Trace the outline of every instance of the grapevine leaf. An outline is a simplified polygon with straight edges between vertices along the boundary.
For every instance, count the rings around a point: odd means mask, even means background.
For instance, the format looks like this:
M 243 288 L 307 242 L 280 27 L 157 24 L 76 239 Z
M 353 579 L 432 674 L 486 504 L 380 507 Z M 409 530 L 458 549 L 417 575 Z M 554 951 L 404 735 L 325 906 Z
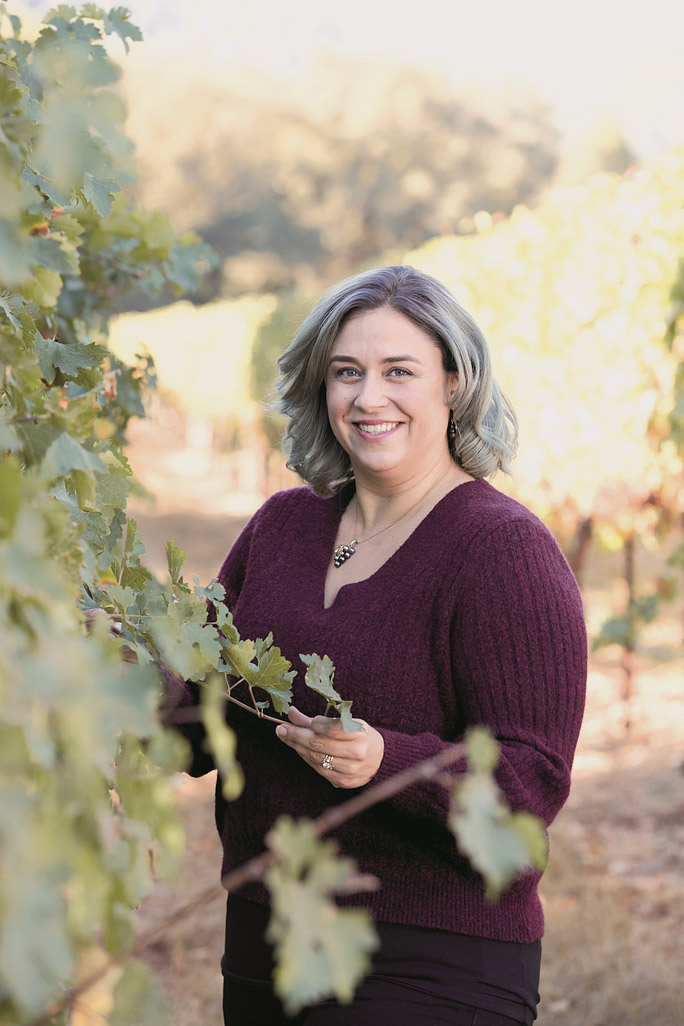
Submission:
M 272 646 L 257 657 L 257 675 L 251 683 L 267 691 L 277 713 L 284 716 L 289 710 L 292 698 L 291 683 L 297 671 L 292 671 L 290 662 L 281 655 L 280 649 L 276 646 Z
M 234 625 L 232 614 L 222 602 L 218 602 L 213 605 L 217 616 L 216 623 L 225 639 L 227 644 L 224 648 L 222 656 L 223 660 L 227 662 L 227 650 L 234 645 L 238 645 L 240 641 L 240 637 L 239 633 Z
M 34 262 L 60 274 L 78 274 L 79 263 L 76 245 L 66 240 L 62 240 L 52 235 L 52 237 L 39 237 L 31 239 L 31 258 Z
M 17 301 L 13 302 L 11 297 L 4 297 L 0 296 L 0 310 L 4 311 L 10 322 L 17 332 L 21 332 L 22 328 L 22 324 L 14 310 Z
M 140 566 L 125 566 L 122 571 L 121 578 L 121 585 L 132 588 L 137 592 L 141 591 L 144 587 L 146 582 L 154 580 L 152 573 L 144 567 Z
M 468 765 L 475 771 L 487 772 L 496 770 L 499 760 L 499 750 L 498 745 L 491 732 L 483 728 L 475 728 L 468 731 L 467 742 Z
M 491 746 L 482 742 L 483 731 L 470 731 L 466 737 L 469 765 L 467 774 L 454 791 L 449 818 L 449 824 L 462 851 L 485 879 L 487 900 L 495 900 L 518 875 L 532 869 L 543 870 L 546 863 L 547 847 L 546 837 L 541 822 L 527 812 L 511 813 L 503 800 L 501 792 L 493 776 L 494 763 Z
M 105 218 L 110 215 L 113 207 L 113 195 L 121 191 L 118 183 L 111 179 L 99 179 L 90 173 L 85 171 L 83 189 L 86 199 L 90 201 L 95 210 L 100 216 Z
M 134 604 L 136 595 L 134 590 L 130 587 L 123 587 L 118 584 L 113 584 L 108 587 L 107 594 L 113 603 L 124 613 Z
M 52 309 L 56 304 L 62 288 L 62 279 L 59 273 L 51 269 L 35 265 L 32 270 L 32 279 L 21 286 L 21 293 L 27 299 L 34 302 L 37 306 L 43 309 Z
M 223 647 L 223 656 L 226 661 L 232 668 L 237 677 L 243 677 L 250 683 L 249 677 L 253 678 L 256 671 L 256 666 L 251 663 L 256 658 L 256 648 L 254 642 L 248 639 L 246 639 L 229 648 Z
M 56 371 L 60 371 L 68 377 L 75 378 L 82 368 L 93 368 L 99 365 L 107 354 L 107 350 L 100 346 L 93 344 L 83 346 L 76 343 L 60 343 L 57 338 L 43 338 L 40 334 L 36 333 L 34 346 L 43 378 L 50 383 L 54 378 Z
M 295 823 L 288 817 L 280 817 L 265 839 L 279 861 L 266 873 L 266 882 L 271 895 L 272 914 L 266 937 L 275 945 L 276 965 L 273 983 L 288 1013 L 293 1015 L 305 1007 L 333 995 L 345 1003 L 352 999 L 355 988 L 369 968 L 371 952 L 377 948 L 377 939 L 369 913 L 362 909 L 339 909 L 331 897 L 354 877 L 356 870 L 353 861 L 338 856 L 336 842 L 318 840 L 309 821 Z
M 57 436 L 58 432 L 47 420 L 35 423 L 28 423 L 17 425 L 16 432 L 21 441 L 24 458 L 28 466 L 35 466 L 41 462 L 53 441 Z
M 55 469 L 60 476 L 68 476 L 73 470 L 82 471 L 90 474 L 94 472 L 100 474 L 104 473 L 106 468 L 102 461 L 93 453 L 87 450 L 69 434 L 64 432 L 55 439 L 47 450 L 45 458 Z
M 225 684 L 219 674 L 211 674 L 202 690 L 200 709 L 202 721 L 206 731 L 208 742 L 208 750 L 214 757 L 221 779 L 223 796 L 228 800 L 233 800 L 241 794 L 244 783 L 244 778 L 240 767 L 236 760 L 236 740 L 235 735 L 225 722 Z
M 129 11 L 124 7 L 117 7 L 109 10 L 104 16 L 105 31 L 109 33 L 114 33 L 120 37 L 127 54 L 129 51 L 128 39 L 135 41 L 141 41 L 143 38 L 141 30 L 129 21 Z
M 126 535 L 124 546 L 124 557 L 127 559 L 131 557 L 137 558 L 145 553 L 145 548 L 140 535 L 137 530 L 137 522 L 135 518 L 129 517 L 127 522 Z
M 353 732 L 361 732 L 365 729 L 362 724 L 351 716 L 351 701 L 344 701 L 333 686 L 332 682 L 334 675 L 334 665 L 327 655 L 320 657 L 316 654 L 308 655 L 300 654 L 300 658 L 307 667 L 305 682 L 310 688 L 323 696 L 327 701 L 339 713 L 344 731 L 348 733 Z
M 212 580 L 208 586 L 201 586 L 197 576 L 193 574 L 193 592 L 196 596 L 213 603 L 222 603 L 225 596 L 225 588 L 216 579 Z
M 323 696 L 332 704 L 339 703 L 342 699 L 333 686 L 332 682 L 334 675 L 334 665 L 326 654 L 322 658 L 315 654 L 309 655 L 300 655 L 300 659 L 307 667 L 305 682 L 310 688 Z
M 177 584 L 182 580 L 181 575 L 182 567 L 188 555 L 181 550 L 174 542 L 168 541 L 166 547 L 166 553 L 168 569 L 172 584 Z
M 221 651 L 221 643 L 214 626 L 205 623 L 207 609 L 201 604 L 190 612 L 185 603 L 175 602 L 168 607 L 168 618 L 153 622 L 152 634 L 161 652 L 163 661 L 185 678 L 190 679 L 201 677 L 218 663 Z
M 346 733 L 359 732 L 363 732 L 365 728 L 359 721 L 354 719 L 351 714 L 352 701 L 341 701 L 337 707 L 340 716 L 343 729 Z

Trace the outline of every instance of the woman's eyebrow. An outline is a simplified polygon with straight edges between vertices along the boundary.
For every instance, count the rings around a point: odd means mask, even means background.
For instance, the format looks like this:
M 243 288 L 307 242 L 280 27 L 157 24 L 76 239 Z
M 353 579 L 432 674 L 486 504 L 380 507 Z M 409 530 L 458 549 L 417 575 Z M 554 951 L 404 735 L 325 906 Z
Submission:
M 420 360 L 414 356 L 407 354 L 405 355 L 390 356 L 383 358 L 382 363 L 409 362 L 417 364 L 421 364 Z M 354 363 L 359 365 L 359 361 L 357 358 L 340 354 L 330 358 L 330 364 L 337 362 Z

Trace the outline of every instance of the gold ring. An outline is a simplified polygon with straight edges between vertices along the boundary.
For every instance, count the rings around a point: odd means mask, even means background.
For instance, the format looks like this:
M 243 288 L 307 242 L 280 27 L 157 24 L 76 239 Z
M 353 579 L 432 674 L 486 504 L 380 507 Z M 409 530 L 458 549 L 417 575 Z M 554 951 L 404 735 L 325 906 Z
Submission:
M 333 756 L 329 754 L 325 754 L 322 761 L 322 768 L 325 770 L 331 770 L 333 767 Z

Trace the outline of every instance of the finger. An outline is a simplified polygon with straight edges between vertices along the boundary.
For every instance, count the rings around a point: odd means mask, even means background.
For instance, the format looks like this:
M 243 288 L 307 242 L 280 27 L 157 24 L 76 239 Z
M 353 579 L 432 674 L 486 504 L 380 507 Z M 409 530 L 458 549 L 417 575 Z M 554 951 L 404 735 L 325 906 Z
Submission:
M 349 754 L 344 741 L 316 734 L 308 728 L 298 728 L 289 723 L 287 726 L 280 724 L 276 730 L 276 735 L 285 743 L 294 749 L 303 757 L 313 765 L 320 765 L 324 755 L 328 754 L 339 759 Z
M 312 724 L 312 719 L 301 712 L 293 706 L 291 706 L 288 712 L 288 718 L 290 722 L 300 727 L 308 727 Z
M 310 720 L 311 729 L 318 734 L 352 741 L 358 739 L 360 732 L 357 731 L 349 733 L 344 730 L 341 719 L 334 717 L 328 717 L 319 715 Z M 365 733 L 365 721 L 357 721 L 363 724 Z

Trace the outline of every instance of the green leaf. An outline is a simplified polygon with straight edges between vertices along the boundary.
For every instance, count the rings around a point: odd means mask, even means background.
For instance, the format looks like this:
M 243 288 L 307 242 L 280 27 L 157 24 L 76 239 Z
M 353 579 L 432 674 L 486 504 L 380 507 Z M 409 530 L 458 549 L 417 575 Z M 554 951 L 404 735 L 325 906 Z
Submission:
M 57 371 L 61 371 L 68 377 L 75 378 L 81 369 L 99 367 L 102 362 L 107 355 L 107 350 L 103 347 L 94 344 L 82 345 L 75 343 L 62 343 L 57 337 L 45 338 L 36 331 L 34 347 L 39 363 L 41 374 L 45 380 L 51 383 Z
M 168 541 L 166 547 L 166 553 L 168 569 L 172 584 L 178 584 L 182 579 L 181 570 L 187 558 L 187 554 L 181 550 L 174 542 Z
M 112 584 L 107 589 L 107 594 L 109 598 L 121 611 L 122 613 L 126 613 L 135 602 L 136 594 L 132 588 L 127 586 L 123 587 L 118 584 Z
M 117 7 L 104 14 L 105 32 L 117 34 L 122 41 L 127 54 L 129 52 L 128 39 L 135 41 L 142 41 L 143 37 L 140 29 L 129 21 L 129 11 L 124 7 Z
M 214 626 L 206 623 L 207 608 L 203 603 L 194 604 L 187 600 L 170 604 L 166 618 L 155 617 L 151 627 L 151 633 L 160 650 L 164 662 L 186 679 L 195 679 L 203 676 L 217 665 L 221 652 L 221 641 Z
M 22 324 L 17 315 L 21 307 L 21 300 L 17 297 L 4 297 L 0 296 L 0 310 L 4 311 L 10 322 L 17 332 L 22 332 Z
M 207 749 L 213 757 L 221 778 L 223 796 L 229 801 L 239 797 L 244 785 L 243 773 L 236 759 L 236 741 L 235 734 L 225 723 L 225 709 L 226 689 L 224 679 L 218 674 L 211 674 L 201 692 L 200 708 L 202 720 L 207 736 Z
M 493 735 L 487 728 L 481 727 L 468 729 L 465 740 L 468 763 L 473 771 L 491 772 L 495 770 L 499 762 L 499 747 Z
M 333 706 L 340 716 L 344 732 L 363 732 L 364 728 L 362 724 L 351 716 L 351 701 L 344 701 L 333 686 L 332 682 L 334 675 L 334 665 L 327 655 L 322 658 L 315 654 L 309 655 L 300 654 L 300 658 L 307 667 L 305 682 L 310 688 L 323 696 L 331 706 Z
M 523 812 L 511 813 L 503 800 L 501 792 L 494 778 L 491 748 L 478 740 L 475 746 L 476 757 L 483 759 L 479 769 L 470 767 L 465 777 L 454 790 L 449 818 L 449 824 L 462 851 L 485 879 L 487 900 L 494 900 L 522 873 L 533 869 L 544 870 L 547 854 L 547 842 L 542 823 L 531 814 Z
M 55 473 L 65 477 L 75 470 L 90 474 L 94 473 L 103 474 L 107 469 L 105 465 L 94 453 L 88 451 L 67 432 L 63 432 L 52 442 L 44 458 L 54 467 Z
M 49 421 L 40 421 L 36 423 L 17 424 L 16 432 L 22 443 L 22 453 L 27 466 L 37 466 L 43 459 L 47 451 L 59 432 Z
M 126 532 L 126 536 L 124 546 L 124 556 L 126 559 L 131 558 L 138 558 L 146 552 L 145 548 L 140 535 L 137 529 L 137 522 L 135 518 L 129 517 L 127 521 Z
M 146 583 L 155 580 L 152 574 L 147 568 L 140 566 L 127 566 L 123 568 L 121 575 L 121 584 L 125 587 L 131 587 L 137 592 L 142 591 Z
M 354 719 L 351 714 L 352 701 L 343 701 L 338 704 L 337 708 L 341 721 L 343 729 L 346 733 L 359 732 L 363 732 L 365 728 L 359 721 Z
M 267 692 L 277 713 L 284 716 L 289 710 L 292 697 L 291 683 L 297 671 L 291 671 L 291 663 L 281 654 L 281 650 L 273 645 L 257 657 L 257 674 L 253 683 Z
M 322 658 L 315 654 L 309 655 L 300 654 L 300 659 L 307 667 L 305 682 L 310 688 L 320 694 L 332 704 L 342 701 L 341 697 L 334 688 L 332 682 L 334 675 L 334 665 L 326 654 Z
M 256 671 L 256 665 L 251 664 L 256 656 L 256 647 L 254 642 L 248 639 L 245 639 L 227 649 L 224 644 L 222 652 L 227 663 L 231 666 L 236 676 L 243 677 L 249 682 L 249 677 L 253 678 Z
M 62 287 L 62 278 L 57 272 L 36 264 L 32 269 L 32 276 L 30 280 L 22 285 L 20 291 L 26 299 L 34 302 L 40 309 L 52 309 L 57 303 Z
M 336 890 L 342 890 L 353 881 L 356 871 L 354 861 L 338 856 L 336 842 L 318 840 L 309 821 L 294 822 L 288 817 L 280 817 L 266 838 L 268 846 L 278 857 L 278 862 L 265 875 L 271 898 L 272 914 L 266 936 L 275 946 L 276 967 L 274 974 L 275 988 L 289 1014 L 294 1015 L 303 1008 L 333 995 L 342 1003 L 351 1001 L 356 987 L 370 967 L 370 954 L 379 946 L 371 918 L 365 909 L 339 909 L 331 898 Z
M 111 179 L 99 179 L 90 173 L 85 171 L 84 178 L 83 191 L 86 198 L 101 217 L 105 218 L 110 215 L 113 207 L 113 195 L 121 191 L 117 182 Z
M 31 259 L 34 264 L 51 270 L 61 275 L 70 274 L 77 274 L 79 269 L 79 262 L 76 245 L 65 238 L 61 239 L 54 234 L 49 237 L 37 237 L 30 240 Z

